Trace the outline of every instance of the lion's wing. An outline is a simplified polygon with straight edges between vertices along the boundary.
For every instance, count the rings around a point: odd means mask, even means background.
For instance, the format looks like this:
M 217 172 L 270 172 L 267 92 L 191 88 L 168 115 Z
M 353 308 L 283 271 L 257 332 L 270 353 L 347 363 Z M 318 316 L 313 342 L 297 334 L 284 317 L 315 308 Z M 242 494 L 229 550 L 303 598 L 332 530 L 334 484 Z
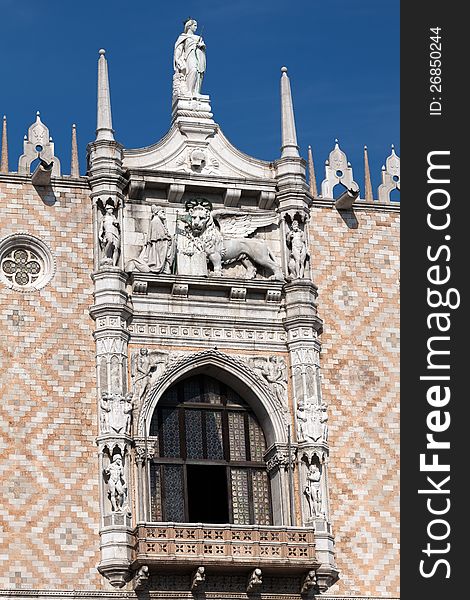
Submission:
M 275 212 L 243 213 L 222 209 L 212 211 L 212 216 L 214 220 L 218 225 L 223 236 L 228 239 L 233 238 L 247 237 L 251 233 L 260 228 L 268 226 L 278 222 L 278 216 Z

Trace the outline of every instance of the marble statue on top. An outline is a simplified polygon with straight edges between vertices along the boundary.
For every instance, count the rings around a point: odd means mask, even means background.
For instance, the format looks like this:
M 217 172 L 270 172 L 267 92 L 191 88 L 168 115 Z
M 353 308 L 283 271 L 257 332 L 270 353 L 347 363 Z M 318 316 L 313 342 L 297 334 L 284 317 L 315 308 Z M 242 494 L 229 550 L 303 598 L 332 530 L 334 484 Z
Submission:
M 206 48 L 202 36 L 196 34 L 197 24 L 196 19 L 188 18 L 184 25 L 184 31 L 179 36 L 175 44 L 174 53 L 174 95 L 179 96 L 195 98 L 201 95 L 202 82 L 206 68 Z
M 177 249 L 178 254 L 184 246 L 193 246 L 194 254 L 198 256 L 198 261 L 194 263 L 193 275 L 207 275 L 207 262 L 212 264 L 214 276 L 222 276 L 222 267 L 239 261 L 246 267 L 246 278 L 255 278 L 258 272 L 258 267 L 264 268 L 271 273 L 270 278 L 284 282 L 284 276 L 280 266 L 263 240 L 248 238 L 249 234 L 254 233 L 257 229 L 277 223 L 278 217 L 275 213 L 258 211 L 250 213 L 224 209 L 213 210 L 211 202 L 202 198 L 187 200 L 185 205 L 186 214 L 178 219 L 182 221 L 177 232 L 185 237 L 183 247 L 178 238 Z M 180 269 L 180 259 L 178 255 L 177 262 L 177 274 L 184 274 Z

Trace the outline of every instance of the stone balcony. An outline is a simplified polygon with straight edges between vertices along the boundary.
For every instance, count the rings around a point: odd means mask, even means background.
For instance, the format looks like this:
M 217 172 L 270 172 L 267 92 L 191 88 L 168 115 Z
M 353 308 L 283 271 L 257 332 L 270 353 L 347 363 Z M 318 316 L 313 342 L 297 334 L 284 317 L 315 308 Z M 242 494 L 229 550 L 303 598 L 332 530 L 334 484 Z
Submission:
M 313 529 L 294 527 L 219 525 L 162 523 L 160 524 L 146 524 L 137 527 L 136 563 L 160 568 L 192 568 L 195 564 L 207 567 L 213 566 L 228 569 L 261 567 L 265 572 L 282 569 L 286 573 L 296 574 L 316 569 L 319 565 L 316 555 Z

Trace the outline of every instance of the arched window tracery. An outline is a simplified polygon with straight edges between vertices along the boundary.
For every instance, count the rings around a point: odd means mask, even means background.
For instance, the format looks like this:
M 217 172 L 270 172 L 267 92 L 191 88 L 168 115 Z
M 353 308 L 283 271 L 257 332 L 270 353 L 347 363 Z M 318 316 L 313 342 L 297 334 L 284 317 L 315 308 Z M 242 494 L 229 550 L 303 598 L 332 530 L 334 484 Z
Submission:
M 150 437 L 158 440 L 156 452 L 150 466 L 151 508 L 152 521 L 196 522 L 271 525 L 272 517 L 269 480 L 264 459 L 266 444 L 264 434 L 254 414 L 247 403 L 231 388 L 222 382 L 206 375 L 194 375 L 177 383 L 166 391 L 160 399 L 152 417 L 150 428 Z

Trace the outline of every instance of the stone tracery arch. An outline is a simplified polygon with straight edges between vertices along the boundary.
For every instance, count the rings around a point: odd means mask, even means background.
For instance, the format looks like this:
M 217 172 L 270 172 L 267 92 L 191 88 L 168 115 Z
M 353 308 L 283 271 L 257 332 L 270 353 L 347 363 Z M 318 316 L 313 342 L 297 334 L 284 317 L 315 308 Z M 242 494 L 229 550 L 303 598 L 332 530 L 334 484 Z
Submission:
M 170 361 L 166 369 L 158 381 L 149 391 L 138 416 L 136 435 L 142 437 L 147 433 L 153 413 L 164 392 L 186 375 L 204 373 L 223 380 L 242 396 L 248 403 L 256 415 L 265 434 L 268 448 L 275 444 L 287 444 L 287 422 L 286 415 L 279 407 L 273 393 L 267 383 L 263 380 L 245 363 L 232 355 L 226 354 L 215 349 L 211 349 L 184 356 L 174 361 Z M 145 422 L 148 426 L 145 433 Z

